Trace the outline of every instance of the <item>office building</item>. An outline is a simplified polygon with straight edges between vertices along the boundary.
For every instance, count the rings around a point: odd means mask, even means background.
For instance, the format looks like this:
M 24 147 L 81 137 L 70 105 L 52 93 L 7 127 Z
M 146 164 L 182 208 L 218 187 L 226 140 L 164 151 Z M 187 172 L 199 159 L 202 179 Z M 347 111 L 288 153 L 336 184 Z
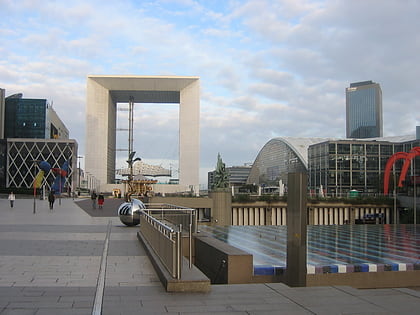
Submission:
M 351 191 L 357 191 L 360 193 L 374 194 L 383 193 L 383 189 L 385 165 L 390 157 L 397 152 L 409 152 L 413 147 L 420 146 L 420 140 L 410 136 L 397 136 L 395 137 L 388 137 L 369 140 L 332 140 L 312 145 L 308 149 L 308 170 L 309 188 L 312 193 L 320 195 L 348 196 Z M 397 162 L 395 171 L 398 177 L 401 171 L 402 162 Z
M 280 179 L 286 186 L 288 179 L 288 173 L 301 172 L 307 172 L 308 158 L 307 150 L 310 145 L 321 142 L 326 141 L 326 138 L 304 138 L 282 137 L 272 139 L 265 144 L 258 154 L 252 166 L 247 182 L 249 184 L 254 184 L 260 186 L 279 186 Z
M 274 138 L 267 142 L 258 154 L 252 166 L 247 182 L 249 184 L 253 184 L 263 187 L 272 187 L 279 186 L 280 181 L 287 187 L 288 173 L 304 172 L 308 174 L 308 190 L 313 195 L 348 196 L 350 191 L 356 190 L 360 193 L 376 194 L 383 193 L 384 174 L 386 162 L 395 152 L 409 152 L 412 148 L 420 146 L 420 139 L 412 135 L 404 136 L 387 137 L 368 139 L 339 139 L 317 138 L 302 138 L 284 137 Z M 400 175 L 403 161 L 398 161 L 395 165 L 396 177 Z M 412 168 L 407 178 L 417 175 L 420 171 Z
M 70 138 L 68 130 L 46 99 L 27 99 L 20 93 L 5 97 L 5 90 L 0 88 L 0 188 L 11 188 L 15 191 L 32 189 L 35 175 L 40 171 L 38 162 L 47 161 L 53 169 L 61 169 L 66 161 L 68 165 L 68 170 L 64 185 L 67 191 L 73 191 L 76 176 L 77 150 L 78 146 L 76 141 Z M 41 187 L 45 191 L 50 190 L 56 175 L 52 170 L 44 175 Z
M 5 90 L 1 88 L 0 89 L 0 139 L 3 139 L 4 137 L 4 126 L 5 118 L 4 120 L 5 108 Z
M 77 152 L 78 146 L 76 141 L 72 139 L 65 140 L 55 139 L 40 139 L 18 138 L 8 138 L 6 141 L 6 146 L 0 145 L 0 149 L 6 149 L 6 152 L 0 152 L 0 156 L 6 156 L 5 160 L 6 164 L 4 175 L 5 187 L 25 188 L 29 189 L 33 187 L 33 179 L 40 170 L 38 164 L 33 161 L 46 161 L 50 164 L 52 168 L 61 169 L 66 160 L 68 163 L 68 170 L 64 185 L 66 192 L 70 192 L 75 190 L 73 178 L 76 179 L 77 168 L 76 164 L 77 160 Z M 57 175 L 50 171 L 45 176 L 40 186 L 46 191 L 50 190 Z
M 367 138 L 382 137 L 383 133 L 382 92 L 379 84 L 371 81 L 363 81 L 363 82 L 350 83 L 350 87 L 346 88 L 346 138 Z
M 225 168 L 227 173 L 228 173 L 229 179 L 229 186 L 238 186 L 245 185 L 246 183 L 251 170 L 251 165 L 244 165 L 242 166 L 237 166 L 227 167 Z M 208 187 L 209 191 L 212 187 L 214 182 L 214 177 L 215 171 L 210 171 L 212 172 L 208 172 Z
M 44 99 L 23 98 L 23 94 L 19 93 L 5 98 L 5 117 L 4 138 L 26 138 L 49 139 L 69 139 L 69 132 L 50 104 Z

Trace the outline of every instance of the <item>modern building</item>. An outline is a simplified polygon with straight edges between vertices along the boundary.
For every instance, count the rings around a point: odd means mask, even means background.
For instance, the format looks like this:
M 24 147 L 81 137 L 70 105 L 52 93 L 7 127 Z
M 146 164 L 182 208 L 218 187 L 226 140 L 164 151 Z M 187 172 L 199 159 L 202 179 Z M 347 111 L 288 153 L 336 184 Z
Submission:
M 48 139 L 10 138 L 2 141 L 6 141 L 6 145 L 0 147 L 3 151 L 0 152 L 0 156 L 5 156 L 6 160 L 0 159 L 0 163 L 5 161 L 4 178 L 0 179 L 4 181 L 5 187 L 10 188 L 32 188 L 34 179 L 40 170 L 39 166 L 39 162 L 46 161 L 50 164 L 51 168 L 60 169 L 64 166 L 64 162 L 68 162 L 68 168 L 64 186 L 68 192 L 75 191 L 75 182 L 72 178 L 77 179 L 77 152 L 78 146 L 76 141 L 71 139 L 64 140 Z M 46 191 L 50 190 L 57 175 L 50 171 L 45 176 L 40 186 Z
M 50 139 L 69 139 L 69 132 L 50 104 L 44 99 L 23 98 L 23 94 L 19 93 L 5 98 L 5 119 L 4 138 L 27 138 Z
M 138 76 L 88 75 L 87 80 L 86 123 L 86 149 L 85 166 L 86 170 L 100 181 L 101 190 L 112 190 L 115 186 L 116 138 L 116 119 L 118 103 L 129 103 L 130 108 L 137 103 L 147 103 L 151 104 L 166 103 L 179 104 L 179 185 L 169 185 L 164 189 L 179 189 L 179 191 L 194 191 L 197 195 L 199 191 L 199 140 L 200 136 L 199 123 L 200 101 L 200 82 L 198 77 L 162 76 Z M 129 146 L 128 150 L 129 154 L 136 151 Z M 132 144 L 132 137 L 128 142 Z M 163 189 L 163 184 L 158 186 Z
M 16 191 L 20 189 L 29 189 L 33 187 L 34 179 L 39 172 L 39 162 L 44 161 L 48 162 L 52 169 L 44 175 L 41 185 L 44 191 L 50 190 L 57 175 L 53 172 L 60 171 L 64 165 L 68 163 L 67 173 L 64 184 L 66 191 L 74 191 L 74 184 L 77 177 L 77 152 L 78 146 L 76 141 L 69 138 L 69 131 L 53 109 L 46 99 L 27 99 L 20 93 L 5 97 L 5 90 L 0 88 L 0 188 L 12 188 Z
M 249 176 L 247 180 L 247 184 L 254 184 L 260 186 L 279 186 L 280 179 L 284 185 L 287 185 L 288 173 L 297 172 L 307 172 L 308 158 L 308 147 L 313 144 L 323 142 L 329 139 L 324 138 L 304 138 L 280 137 L 278 138 L 273 138 L 265 144 L 258 154 L 252 166 Z
M 5 110 L 5 90 L 1 88 L 0 89 L 0 139 L 3 139 L 4 137 L 4 130 L 5 116 L 4 118 Z
M 383 137 L 383 123 L 382 100 L 382 92 L 379 84 L 371 81 L 363 81 L 363 82 L 350 83 L 350 87 L 346 88 L 346 138 L 368 138 Z
M 242 166 L 236 166 L 226 167 L 225 169 L 227 172 L 229 176 L 229 185 L 230 187 L 235 186 L 239 186 L 247 184 L 247 180 L 251 170 L 251 165 L 244 165 Z M 214 177 L 215 171 L 210 171 L 212 172 L 208 172 L 208 189 L 210 190 L 213 185 L 214 181 Z
M 350 191 L 357 191 L 361 193 L 377 194 L 383 192 L 383 185 L 385 166 L 389 158 L 396 152 L 408 152 L 414 147 L 420 145 L 420 139 L 416 140 L 414 136 L 402 136 L 398 137 L 389 137 L 364 140 L 331 140 L 312 145 L 308 149 L 308 169 L 309 189 L 313 194 L 324 195 L 347 196 Z M 403 163 L 399 161 L 396 165 L 396 173 L 399 174 Z
M 379 194 L 383 193 L 384 176 L 385 166 L 389 158 L 396 152 L 409 152 L 412 148 L 420 146 L 420 139 L 412 135 L 406 136 L 387 137 L 368 139 L 351 139 L 303 138 L 293 138 L 289 137 L 275 138 L 268 141 L 260 151 L 252 166 L 250 174 L 247 180 L 247 184 L 253 184 L 263 187 L 280 187 L 280 181 L 287 187 L 288 173 L 303 172 L 308 173 L 308 188 L 311 193 L 321 195 L 347 196 L 350 191 L 356 191 L 360 193 Z M 400 174 L 403 162 L 398 160 L 395 164 L 396 177 Z M 417 176 L 420 171 L 412 166 L 409 176 Z M 415 159 L 412 165 L 416 165 Z

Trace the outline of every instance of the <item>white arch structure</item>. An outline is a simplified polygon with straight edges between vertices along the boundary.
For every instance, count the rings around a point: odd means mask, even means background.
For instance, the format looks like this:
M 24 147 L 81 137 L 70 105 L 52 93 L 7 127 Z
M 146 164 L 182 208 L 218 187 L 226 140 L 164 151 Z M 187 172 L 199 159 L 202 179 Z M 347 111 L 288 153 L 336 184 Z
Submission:
M 179 185 L 198 192 L 199 188 L 199 126 L 200 104 L 200 92 L 199 77 L 169 76 L 126 76 L 104 75 L 88 75 L 87 80 L 86 123 L 86 144 L 85 169 L 100 181 L 102 191 L 110 187 L 104 186 L 113 183 L 115 176 L 116 144 L 116 103 L 129 103 L 130 97 L 134 98 L 134 103 L 179 103 Z

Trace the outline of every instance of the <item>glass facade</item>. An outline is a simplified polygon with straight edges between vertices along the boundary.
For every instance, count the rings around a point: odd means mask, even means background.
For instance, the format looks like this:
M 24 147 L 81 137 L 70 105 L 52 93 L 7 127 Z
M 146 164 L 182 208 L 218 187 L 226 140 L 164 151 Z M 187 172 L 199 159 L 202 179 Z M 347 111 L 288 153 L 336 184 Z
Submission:
M 395 152 L 408 152 L 414 147 L 420 145 L 420 140 L 410 141 L 402 144 L 383 141 L 373 141 L 339 140 L 337 141 L 327 141 L 322 143 L 311 145 L 308 150 L 308 166 L 309 188 L 312 194 L 319 194 L 321 189 L 323 194 L 342 196 L 347 195 L 351 190 L 355 190 L 365 193 L 383 193 L 383 188 L 384 172 L 387 161 Z M 398 178 L 404 161 L 398 160 L 395 164 L 397 178 Z M 413 167 L 411 172 L 417 172 Z
M 246 184 L 251 168 L 250 166 L 233 166 L 231 167 L 226 167 L 226 170 L 229 176 L 229 182 L 230 186 L 235 185 L 241 185 Z M 210 171 L 212 172 L 208 172 L 208 189 L 211 189 L 212 186 L 214 181 L 214 175 L 215 171 Z
M 12 98 L 6 98 L 5 105 L 5 138 L 38 138 L 43 139 L 45 138 L 46 122 L 46 117 L 47 101 L 44 99 L 34 99 Z
M 288 173 L 295 172 L 306 172 L 306 167 L 305 163 L 299 155 L 290 144 L 278 138 L 276 138 L 269 141 L 262 149 L 256 158 L 247 181 L 248 184 L 254 184 L 262 186 L 278 186 L 280 180 L 287 185 L 287 179 Z
M 379 84 L 369 81 L 352 83 L 349 88 L 346 88 L 346 111 L 347 127 L 346 138 L 367 138 L 382 137 L 383 133 L 382 110 L 382 93 Z
M 361 193 L 372 194 L 383 194 L 385 166 L 391 156 L 397 152 L 409 152 L 412 148 L 420 146 L 420 139 L 416 140 L 412 137 L 393 137 L 368 140 L 352 140 L 348 139 L 338 140 L 315 138 L 275 138 L 266 143 L 256 157 L 246 184 L 254 184 L 260 186 L 279 186 L 279 181 L 286 185 L 289 172 L 302 172 L 308 174 L 308 188 L 313 195 L 345 196 L 352 190 L 356 190 Z M 415 177 L 420 184 L 420 166 L 420 156 L 414 158 L 405 182 L 412 184 Z M 405 160 L 397 160 L 395 164 L 395 174 L 398 179 Z M 410 184 L 398 189 L 398 192 L 410 194 Z M 392 177 L 389 183 L 394 183 Z M 420 189 L 416 190 L 420 196 Z

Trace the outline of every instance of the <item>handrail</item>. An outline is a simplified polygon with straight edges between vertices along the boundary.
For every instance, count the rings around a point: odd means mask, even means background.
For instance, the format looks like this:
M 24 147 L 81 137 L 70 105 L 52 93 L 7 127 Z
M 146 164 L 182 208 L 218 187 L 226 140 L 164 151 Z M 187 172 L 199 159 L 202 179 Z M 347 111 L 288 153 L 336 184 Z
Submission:
M 192 228 L 193 233 L 196 233 L 198 228 L 198 223 L 197 210 L 192 208 L 162 203 L 145 203 L 146 209 L 142 209 L 152 216 L 157 217 L 161 220 L 165 220 L 172 223 L 173 225 L 178 226 L 182 224 L 186 230 L 191 222 Z
M 141 210 L 140 213 L 140 232 L 151 247 L 162 263 L 173 277 L 180 280 L 181 274 L 181 270 L 180 266 L 182 261 L 182 253 L 181 236 L 179 231 L 177 231 L 149 215 L 146 210 Z
M 175 232 L 174 229 L 162 222 L 158 220 L 149 214 L 147 213 L 146 209 L 140 211 L 144 216 L 146 221 L 147 221 L 150 223 L 157 229 L 165 235 L 172 239 L 172 237 L 170 237 L 170 234 Z
M 195 209 L 168 204 L 158 203 L 153 204 L 145 204 L 145 208 L 140 210 L 141 217 L 145 220 L 152 229 L 145 227 L 150 232 L 144 231 L 149 234 L 146 238 L 149 243 L 162 262 L 174 278 L 180 279 L 182 268 L 182 227 L 184 226 L 188 231 L 188 241 L 189 268 L 192 268 L 192 233 L 197 232 L 197 214 Z M 159 234 L 163 235 L 170 243 L 162 240 L 166 245 L 161 247 L 162 243 L 156 243 L 154 239 L 159 238 Z M 173 226 L 168 225 L 165 221 L 172 223 Z M 154 234 L 153 230 L 157 232 L 158 234 Z M 142 223 L 139 228 L 142 229 Z

